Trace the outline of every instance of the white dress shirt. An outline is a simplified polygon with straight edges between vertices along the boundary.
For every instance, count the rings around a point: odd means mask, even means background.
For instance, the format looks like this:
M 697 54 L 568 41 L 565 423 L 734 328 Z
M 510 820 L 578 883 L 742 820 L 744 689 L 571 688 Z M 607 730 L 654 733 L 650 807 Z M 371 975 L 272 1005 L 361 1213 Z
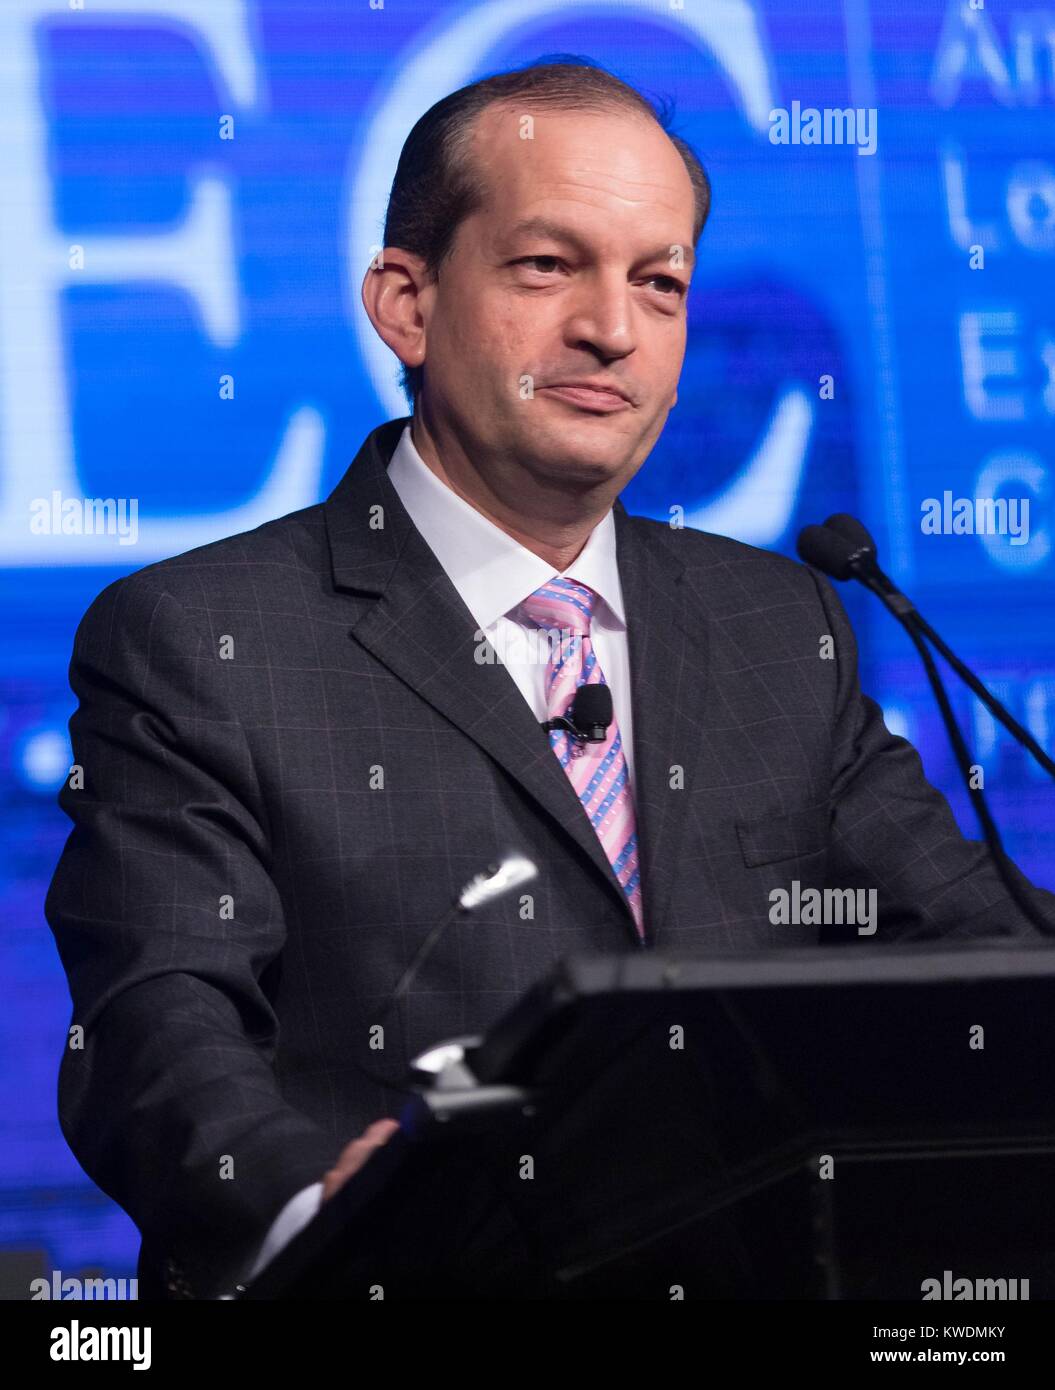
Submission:
M 390 462 L 387 474 L 410 518 L 445 571 L 472 616 L 478 633 L 486 636 L 540 723 L 547 719 L 544 652 L 531 626 L 518 620 L 515 610 L 529 595 L 558 574 L 589 586 L 600 596 L 593 607 L 590 632 L 597 661 L 612 692 L 614 712 L 627 762 L 629 787 L 633 795 L 634 772 L 628 648 L 624 605 L 617 564 L 615 522 L 611 509 L 594 528 L 577 558 L 561 572 L 499 528 L 451 489 L 423 461 L 406 426 Z M 253 1279 L 314 1216 L 321 1205 L 322 1181 L 301 1190 L 288 1201 L 270 1228 L 249 1276 Z
M 451 489 L 422 460 L 407 425 L 390 461 L 388 475 L 409 515 L 474 618 L 477 630 L 485 634 L 539 721 L 547 720 L 545 685 L 546 665 L 538 659 L 540 645 L 530 625 L 519 622 L 513 612 L 524 599 L 559 574 L 587 585 L 599 595 L 592 612 L 591 637 L 599 666 L 612 691 L 614 712 L 627 761 L 630 786 L 633 791 L 633 756 L 628 653 L 624 604 L 617 564 L 615 522 L 611 509 L 592 531 L 578 557 L 562 572 L 504 532 Z

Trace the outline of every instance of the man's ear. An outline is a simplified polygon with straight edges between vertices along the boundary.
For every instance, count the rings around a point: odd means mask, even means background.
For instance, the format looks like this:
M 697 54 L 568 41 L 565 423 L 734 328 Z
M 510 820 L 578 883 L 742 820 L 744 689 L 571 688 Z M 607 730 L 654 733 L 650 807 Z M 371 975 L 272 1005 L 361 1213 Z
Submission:
M 385 248 L 375 256 L 365 275 L 362 287 L 362 302 L 376 332 L 406 367 L 420 367 L 424 362 L 426 350 L 426 330 L 434 283 L 427 274 L 421 257 L 398 248 Z

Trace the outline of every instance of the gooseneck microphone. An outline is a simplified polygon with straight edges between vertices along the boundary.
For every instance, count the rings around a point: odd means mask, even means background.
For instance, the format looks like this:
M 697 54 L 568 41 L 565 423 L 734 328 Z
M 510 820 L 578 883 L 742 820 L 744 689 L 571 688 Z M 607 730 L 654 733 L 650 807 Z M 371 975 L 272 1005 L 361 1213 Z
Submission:
M 877 596 L 904 628 L 919 653 L 969 795 L 996 870 L 1010 896 L 1027 920 L 1045 935 L 1055 934 L 1055 925 L 1046 921 L 1024 890 L 1012 861 L 1008 858 L 982 789 L 974 784 L 970 754 L 952 708 L 944 682 L 927 644 L 928 640 L 992 714 L 1051 776 L 1055 776 L 1055 764 L 1030 734 L 962 661 L 953 653 L 911 602 L 879 567 L 876 543 L 861 521 L 846 514 L 834 514 L 821 526 L 808 526 L 798 535 L 797 550 L 802 561 L 840 581 L 856 579 Z
M 1055 764 L 1036 740 L 949 647 L 909 600 L 879 567 L 875 541 L 861 522 L 847 514 L 835 514 L 821 526 L 808 526 L 798 537 L 798 553 L 803 560 L 839 580 L 856 579 L 877 595 L 899 621 L 909 620 L 918 633 L 928 640 L 991 713 L 1051 776 L 1055 777 Z
M 579 752 L 586 742 L 603 744 L 613 717 L 613 701 L 610 688 L 606 683 L 582 684 L 577 688 L 571 705 L 565 716 L 542 722 L 542 728 L 546 730 L 557 729 L 567 731 L 576 742 Z
M 535 863 L 518 852 L 510 851 L 499 861 L 494 862 L 464 885 L 454 903 L 431 929 L 408 964 L 391 994 L 378 1013 L 374 1026 L 381 1025 L 407 993 L 417 973 L 451 923 L 492 902 L 535 878 L 538 872 Z M 365 1076 L 390 1090 L 412 1093 L 413 1088 L 404 1086 L 356 1061 L 356 1068 Z M 405 1050 L 406 1035 L 404 1030 L 404 1062 L 408 1061 Z

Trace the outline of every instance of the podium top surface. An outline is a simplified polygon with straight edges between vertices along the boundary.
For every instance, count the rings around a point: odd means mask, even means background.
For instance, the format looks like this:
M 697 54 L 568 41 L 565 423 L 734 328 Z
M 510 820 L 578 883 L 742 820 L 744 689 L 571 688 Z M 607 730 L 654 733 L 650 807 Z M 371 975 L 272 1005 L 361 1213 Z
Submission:
M 764 1015 L 786 1015 L 787 1009 L 809 1007 L 817 1024 L 821 1019 L 913 1018 L 916 1029 L 927 1030 L 931 1014 L 947 1011 L 949 997 L 984 997 L 1002 1011 L 1038 1020 L 1049 1014 L 1055 977 L 1055 948 L 1047 942 L 1008 945 L 988 943 L 919 943 L 894 946 L 877 943 L 739 951 L 571 953 L 541 979 L 495 1024 L 471 1054 L 471 1068 L 479 1079 L 491 1082 L 524 1073 L 560 1033 L 579 1027 L 613 1038 L 620 1027 L 630 1029 L 666 1000 L 684 1011 L 710 1007 L 735 996 L 765 1028 Z
M 1008 945 L 925 942 L 917 945 L 892 946 L 877 942 L 831 946 L 799 946 L 768 950 L 676 952 L 637 952 L 570 955 L 535 988 L 570 988 L 583 995 L 620 990 L 751 988 L 913 984 L 1055 977 L 1055 941 Z

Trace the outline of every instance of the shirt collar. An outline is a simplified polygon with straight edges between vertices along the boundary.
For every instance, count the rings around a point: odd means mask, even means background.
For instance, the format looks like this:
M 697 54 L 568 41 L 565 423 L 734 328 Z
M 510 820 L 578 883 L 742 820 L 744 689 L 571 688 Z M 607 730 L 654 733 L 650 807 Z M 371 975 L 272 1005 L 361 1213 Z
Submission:
M 405 428 L 388 466 L 388 476 L 417 530 L 428 544 L 482 631 L 517 607 L 528 596 L 560 572 L 511 537 L 451 489 L 425 463 L 414 445 L 409 424 Z M 615 519 L 610 509 L 590 534 L 581 553 L 562 575 L 591 587 L 606 604 L 617 624 L 625 627 L 625 613 L 617 563 Z

